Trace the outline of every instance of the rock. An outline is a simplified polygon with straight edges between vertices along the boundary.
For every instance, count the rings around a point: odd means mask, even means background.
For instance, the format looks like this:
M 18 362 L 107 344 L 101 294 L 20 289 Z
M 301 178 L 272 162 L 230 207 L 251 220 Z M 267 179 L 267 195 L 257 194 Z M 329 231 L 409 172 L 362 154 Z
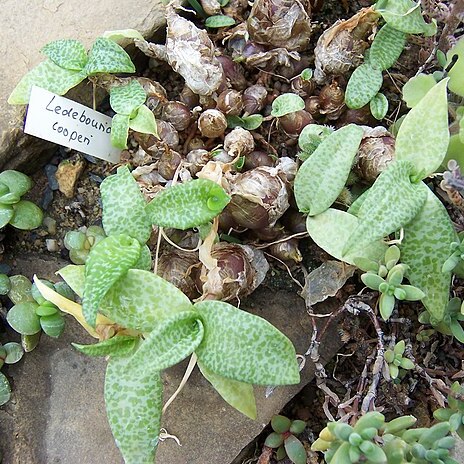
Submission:
M 61 161 L 55 174 L 56 179 L 58 183 L 58 189 L 68 198 L 73 198 L 77 182 L 84 169 L 86 164 L 83 158 L 79 155 L 76 155 L 71 158 Z
M 0 53 L 2 57 L 2 78 L 0 82 L 0 169 L 18 169 L 31 174 L 44 164 L 54 149 L 55 145 L 32 136 L 23 135 L 23 126 L 25 108 L 21 106 L 12 106 L 7 104 L 7 98 L 22 76 L 45 58 L 39 50 L 50 41 L 65 38 L 73 38 L 81 40 L 87 47 L 106 30 L 112 30 L 132 28 L 139 30 L 146 38 L 152 37 L 156 30 L 163 26 L 165 21 L 162 0 L 123 0 L 116 3 L 109 0 L 98 2 L 71 0 L 46 0 L 38 2 L 31 0 L 26 0 L 18 3 L 14 0 L 6 0 L 1 4 L 4 12 L 2 23 L 2 39 L 0 43 Z M 84 82 L 72 94 L 72 98 L 84 104 L 83 95 L 90 95 L 88 84 Z
M 122 464 L 122 459 L 114 443 L 106 418 L 103 396 L 104 371 L 106 363 L 104 359 L 87 357 L 72 348 L 69 342 L 91 343 L 92 339 L 71 318 L 67 317 L 65 333 L 57 341 L 43 335 L 37 350 L 26 354 L 19 363 L 8 367 L 6 373 L 12 381 L 13 389 L 12 399 L 0 412 L 0 448 L 4 454 L 4 464 L 35 463 L 91 464 L 108 462 Z M 183 447 L 178 446 L 173 439 L 160 443 L 156 461 L 161 464 L 178 464 L 231 463 L 244 447 L 258 435 L 268 423 L 273 414 L 280 411 L 285 405 L 314 375 L 313 364 L 309 360 L 302 372 L 302 381 L 300 385 L 289 387 L 278 387 L 266 400 L 264 387 L 255 388 L 258 411 L 258 421 L 252 421 L 236 411 L 223 401 L 196 369 L 180 394 L 167 410 L 161 424 L 169 433 L 178 437 Z M 252 296 L 242 303 L 242 308 L 266 318 L 294 341 L 298 353 L 306 352 L 311 336 L 310 322 L 302 299 L 295 294 L 284 290 L 274 291 L 261 287 Z M 29 276 L 35 273 L 55 281 L 54 271 L 62 266 L 63 262 L 44 255 L 17 259 L 13 273 L 21 272 Z M 186 361 L 164 372 L 165 401 L 176 390 L 186 368 Z M 320 350 L 324 362 L 328 361 L 341 346 L 334 325 L 327 333 Z

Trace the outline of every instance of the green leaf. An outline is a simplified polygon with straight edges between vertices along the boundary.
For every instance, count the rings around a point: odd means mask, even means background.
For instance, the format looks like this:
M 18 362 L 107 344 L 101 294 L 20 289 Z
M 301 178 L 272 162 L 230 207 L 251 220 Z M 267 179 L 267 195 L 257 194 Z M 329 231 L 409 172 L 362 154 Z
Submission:
M 6 170 L 0 173 L 0 183 L 4 184 L 7 186 L 10 193 L 13 193 L 20 197 L 29 191 L 32 187 L 33 183 L 30 177 L 20 172 L 13 170 Z
M 386 115 L 388 111 L 389 104 L 387 99 L 385 95 L 381 93 L 377 93 L 370 102 L 370 110 L 375 119 L 382 120 Z
M 222 187 L 214 182 L 206 179 L 197 179 L 181 184 L 177 184 L 168 188 L 157 194 L 153 200 L 146 206 L 146 214 L 149 218 L 152 224 L 164 227 L 174 228 L 183 230 L 204 224 L 210 221 L 220 213 L 229 202 L 230 199 Z
M 362 257 L 378 263 L 383 257 L 388 246 L 379 240 L 370 244 L 355 252 L 343 255 L 343 250 L 349 238 L 357 227 L 359 221 L 355 216 L 340 210 L 330 208 L 322 213 L 312 217 L 307 218 L 306 225 L 308 232 L 315 243 L 321 248 L 335 258 L 350 264 L 355 264 L 355 258 Z
M 297 173 L 294 184 L 294 193 L 299 210 L 312 216 L 321 213 L 330 207 L 342 190 L 345 184 L 364 132 L 361 127 L 351 124 L 334 132 L 322 141 L 314 152 L 300 167 Z
M 11 388 L 8 380 L 4 374 L 0 372 L 0 406 L 4 405 L 6 403 L 10 400 L 11 394 Z
M 411 162 L 403 160 L 391 164 L 388 169 L 381 173 L 369 191 L 360 208 L 358 214 L 359 221 L 358 225 L 345 246 L 344 253 L 349 253 L 355 250 L 361 250 L 365 245 L 381 239 L 398 230 L 412 220 L 420 210 L 427 197 L 427 187 L 422 182 L 412 183 L 410 179 L 415 170 Z
M 425 294 L 422 302 L 430 314 L 434 325 L 442 320 L 445 313 L 449 298 L 449 290 L 451 282 L 451 272 L 443 273 L 441 268 L 449 255 L 449 244 L 458 240 L 457 236 L 447 212 L 443 205 L 431 191 L 427 188 L 427 200 L 417 216 L 404 227 L 404 238 L 400 246 L 402 263 L 409 266 L 407 273 L 408 280 L 414 286 L 422 290 Z
M 348 107 L 352 109 L 358 109 L 368 104 L 373 97 L 379 92 L 383 82 L 383 78 L 381 69 L 372 65 L 369 63 L 364 63 L 356 68 L 349 80 L 346 88 L 345 97 L 345 102 Z
M 423 34 L 426 36 L 431 36 L 435 34 L 437 29 L 436 22 L 430 23 L 426 23 L 421 13 L 420 4 L 410 0 L 381 0 L 376 3 L 375 8 L 382 16 L 386 23 L 396 30 L 411 34 Z
M 67 93 L 69 89 L 74 87 L 87 77 L 85 71 L 75 71 L 64 69 L 56 65 L 50 60 L 46 60 L 38 65 L 30 71 L 22 78 L 8 98 L 8 103 L 13 105 L 18 104 L 27 104 L 29 101 L 30 93 L 33 85 L 37 86 L 59 95 L 63 95 Z
M 12 206 L 10 205 L 5 205 L 0 203 L 0 228 L 2 228 L 6 226 L 14 215 L 14 210 Z
M 145 40 L 141 33 L 134 29 L 126 29 L 122 30 L 106 31 L 101 36 L 105 38 L 111 40 L 115 42 L 119 42 L 125 39 L 134 39 Z
M 447 53 L 447 58 L 446 67 L 450 66 L 457 55 L 457 59 L 458 58 L 454 64 L 448 72 L 449 82 L 449 89 L 454 93 L 464 98 L 464 85 L 462 81 L 462 77 L 464 73 L 464 38 L 461 38 Z
M 400 362 L 400 367 L 406 370 L 409 370 L 414 369 L 415 365 L 414 364 L 410 359 L 406 358 L 402 358 Z
M 90 345 L 84 345 L 73 343 L 71 343 L 74 348 L 83 353 L 90 356 L 125 356 L 131 353 L 138 342 L 137 338 L 130 336 L 122 336 L 118 335 L 109 339 Z
M 451 321 L 450 326 L 451 331 L 453 335 L 460 343 L 464 343 L 464 330 L 461 325 L 458 321 L 454 320 L 455 321 Z
M 122 149 L 127 149 L 127 140 L 129 131 L 130 117 L 129 115 L 115 114 L 112 119 L 111 130 L 111 143 L 114 147 Z
M 400 285 L 399 288 L 405 291 L 406 295 L 405 300 L 410 301 L 416 301 L 420 300 L 424 298 L 425 294 L 422 290 L 411 285 Z
M 19 343 L 13 342 L 9 342 L 5 344 L 4 343 L 3 347 L 6 352 L 6 357 L 4 361 L 7 364 L 13 364 L 19 361 L 23 357 L 24 351 L 22 347 Z
M 383 293 L 380 295 L 379 302 L 379 310 L 382 317 L 384 321 L 387 321 L 391 315 L 393 311 L 395 304 L 395 297 L 392 295 L 390 295 Z
M 151 371 L 138 363 L 133 365 L 133 357 L 121 357 L 111 358 L 107 366 L 105 382 L 105 400 L 108 419 L 115 441 L 122 454 L 126 464 L 153 464 L 157 445 L 158 445 L 162 406 L 162 383 L 159 373 Z
M 156 120 L 154 115 L 150 109 L 146 106 L 142 105 L 138 110 L 135 117 L 129 121 L 129 127 L 136 132 L 155 135 L 157 137 L 158 137 Z
M 140 190 L 136 181 L 133 177 L 126 165 L 125 166 L 118 169 L 117 174 L 107 177 L 101 184 L 100 189 L 103 207 L 103 211 L 102 220 L 105 231 L 108 235 L 121 234 L 127 234 L 137 239 L 142 244 L 146 243 L 151 235 L 152 227 L 145 211 L 146 202 Z
M 393 66 L 400 56 L 404 48 L 406 41 L 406 34 L 386 24 L 377 33 L 369 50 L 369 61 L 382 70 L 387 70 Z
M 38 305 L 34 302 L 23 302 L 15 305 L 8 311 L 6 319 L 9 325 L 18 333 L 26 335 L 33 335 L 41 330 L 40 321 L 39 317 L 36 314 L 35 310 Z
M 137 269 L 145 270 L 149 271 L 151 269 L 152 265 L 152 258 L 151 251 L 147 245 L 144 245 L 141 249 L 141 254 L 139 260 L 134 264 L 134 268 Z
M 295 94 L 291 93 L 285 93 L 280 95 L 273 101 L 271 115 L 278 118 L 279 117 L 305 109 L 305 103 L 303 99 L 299 96 Z
M 341 444 L 341 445 L 337 450 L 333 456 L 331 462 L 338 464 L 352 464 L 352 460 L 351 462 L 349 451 L 350 453 L 351 446 L 349 442 L 345 442 Z
M 89 53 L 89 59 L 84 69 L 87 75 L 93 75 L 101 73 L 135 73 L 135 67 L 129 56 L 124 50 L 124 49 L 114 42 L 106 38 L 101 37 L 96 39 Z
M 205 327 L 205 337 L 196 351 L 199 360 L 209 369 L 215 373 L 228 378 L 248 383 L 264 385 L 298 384 L 300 378 L 296 358 L 295 350 L 290 340 L 265 320 L 220 301 L 204 301 L 194 305 L 194 309 L 199 313 Z
M 226 378 L 215 373 L 207 368 L 202 362 L 198 360 L 197 363 L 202 374 L 212 385 L 219 394 L 227 403 L 251 419 L 256 421 L 257 413 L 256 404 L 252 385 L 250 384 Z
M 272 432 L 265 440 L 264 445 L 269 447 L 272 448 L 278 448 L 283 444 L 284 438 L 282 434 L 280 433 Z
M 289 431 L 293 434 L 297 435 L 298 434 L 302 434 L 305 429 L 307 424 L 305 421 L 299 420 L 293 420 Z
M 327 126 L 315 124 L 310 124 L 305 126 L 301 132 L 298 139 L 298 143 L 299 147 L 303 152 L 308 153 L 308 155 L 312 154 L 324 139 L 334 132 L 333 128 Z M 300 159 L 302 157 L 299 155 Z
M 56 338 L 60 336 L 64 330 L 65 324 L 64 318 L 60 313 L 56 312 L 55 314 L 47 316 L 40 317 L 40 323 L 41 327 L 45 334 L 52 337 Z
M 32 230 L 39 227 L 42 223 L 43 219 L 43 213 L 41 209 L 33 203 L 26 200 L 22 200 L 17 203 L 13 205 L 14 214 L 12 218 L 10 219 L 9 224 L 18 229 L 23 230 Z
M 263 121 L 264 117 L 259 114 L 255 114 L 243 117 L 235 116 L 227 116 L 228 128 L 241 127 L 250 131 L 255 130 L 260 127 Z
M 10 289 L 8 293 L 9 299 L 15 304 L 26 302 L 31 302 L 35 303 L 34 299 L 31 292 L 32 284 L 30 280 L 26 277 L 22 275 L 15 275 L 10 277 Z
M 417 172 L 424 171 L 423 178 L 435 172 L 440 166 L 446 154 L 449 142 L 448 117 L 447 83 L 449 79 L 445 79 L 433 87 L 407 115 L 400 128 L 395 143 L 395 155 L 397 160 L 410 160 L 414 165 Z
M 364 284 L 369 288 L 376 291 L 379 291 L 379 285 L 385 282 L 385 280 L 376 274 L 372 273 L 366 273 L 361 275 L 361 279 Z
M 409 79 L 403 87 L 402 90 L 403 95 L 403 99 L 408 107 L 408 108 L 412 108 L 418 104 L 425 96 L 437 83 L 433 76 L 424 74 L 420 74 Z
M 110 91 L 110 106 L 116 113 L 124 115 L 130 115 L 141 106 L 145 103 L 146 97 L 146 93 L 141 84 L 136 79 L 132 79 L 129 83 L 123 85 L 112 87 Z
M 69 39 L 65 39 L 61 40 L 57 40 L 49 43 L 42 48 L 41 52 L 45 54 L 49 59 L 62 68 L 69 70 L 78 71 L 82 70 L 86 64 L 88 60 L 86 49 L 79 40 Z
M 291 461 L 295 464 L 306 464 L 307 460 L 307 455 L 304 446 L 295 436 L 291 435 L 285 439 L 284 444 L 285 449 L 288 456 Z
M 284 416 L 277 414 L 271 418 L 271 426 L 274 431 L 278 433 L 285 433 L 289 431 L 291 424 L 291 420 L 288 418 Z
M 135 239 L 123 234 L 107 237 L 93 247 L 88 256 L 85 267 L 85 278 L 83 302 L 82 308 L 85 319 L 90 325 L 95 326 L 97 314 L 101 301 L 110 288 L 133 267 L 140 257 L 141 249 L 140 243 Z
M 224 15 L 215 15 L 208 17 L 205 21 L 205 25 L 206 27 L 215 28 L 226 27 L 231 26 L 235 24 L 235 20 L 231 17 Z

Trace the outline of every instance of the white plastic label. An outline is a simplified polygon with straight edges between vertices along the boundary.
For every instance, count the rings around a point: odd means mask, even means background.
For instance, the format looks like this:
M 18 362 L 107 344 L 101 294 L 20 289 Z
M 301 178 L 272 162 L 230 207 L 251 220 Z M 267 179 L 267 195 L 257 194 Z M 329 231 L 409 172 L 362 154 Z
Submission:
M 112 118 L 73 101 L 38 87 L 34 86 L 31 92 L 24 130 L 28 134 L 59 144 L 113 163 L 119 163 L 121 150 L 112 146 L 110 136 Z

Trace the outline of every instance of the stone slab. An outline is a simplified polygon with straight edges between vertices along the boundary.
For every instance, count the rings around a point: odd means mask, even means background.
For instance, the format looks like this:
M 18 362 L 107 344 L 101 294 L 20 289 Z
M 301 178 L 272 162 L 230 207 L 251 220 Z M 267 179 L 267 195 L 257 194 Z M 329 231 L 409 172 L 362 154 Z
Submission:
M 0 46 L 0 56 L 2 56 L 2 68 L 0 82 L 0 169 L 25 169 L 32 173 L 35 165 L 30 163 L 31 159 L 40 162 L 42 157 L 55 146 L 32 137 L 23 135 L 22 130 L 25 109 L 21 106 L 12 106 L 7 104 L 8 96 L 23 75 L 45 58 L 39 51 L 47 43 L 54 40 L 68 38 L 80 39 L 87 47 L 106 30 L 112 30 L 132 28 L 139 30 L 145 37 L 151 37 L 165 22 L 161 0 L 121 0 L 117 1 L 103 0 L 97 2 L 89 0 L 3 0 L 2 5 L 2 28 Z
M 0 448 L 4 453 L 3 464 L 43 463 L 84 464 L 123 463 L 114 443 L 106 419 L 103 398 L 105 360 L 89 358 L 75 351 L 70 345 L 71 340 L 84 343 L 93 341 L 74 321 L 68 318 L 65 333 L 57 341 L 44 336 L 36 350 L 27 354 L 18 364 L 10 366 L 6 373 L 13 382 L 13 400 L 0 410 Z M 158 464 L 179 464 L 230 463 L 248 443 L 254 439 L 268 423 L 272 415 L 279 411 L 315 375 L 309 361 L 302 373 L 301 385 L 290 387 L 278 387 L 270 397 L 265 399 L 264 388 L 256 388 L 258 420 L 252 421 L 228 406 L 196 370 L 181 393 L 165 414 L 162 425 L 182 442 L 180 448 L 172 439 L 161 443 L 158 450 L 157 459 Z M 298 352 L 302 353 L 307 349 L 310 338 L 310 324 L 302 299 L 293 293 L 284 290 L 272 291 L 265 287 L 258 289 L 241 307 L 264 317 L 285 333 L 294 343 Z M 17 261 L 14 273 L 23 273 L 29 276 L 36 272 L 43 277 L 51 277 L 62 264 L 56 260 L 31 256 Z M 185 362 L 165 372 L 164 381 L 166 399 L 177 388 L 186 366 Z M 341 345 L 334 327 L 327 335 L 321 351 L 324 360 L 330 359 Z

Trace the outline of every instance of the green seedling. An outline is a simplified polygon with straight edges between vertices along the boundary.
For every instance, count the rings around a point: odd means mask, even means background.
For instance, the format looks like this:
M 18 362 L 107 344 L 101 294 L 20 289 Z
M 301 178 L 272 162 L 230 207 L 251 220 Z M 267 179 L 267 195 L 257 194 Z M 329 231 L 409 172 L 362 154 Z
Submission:
M 334 129 L 328 126 L 319 125 L 315 124 L 309 124 L 303 128 L 299 136 L 298 141 L 298 145 L 301 151 L 298 153 L 298 157 L 303 161 L 306 161 L 314 152 L 324 139 L 332 133 Z
M 391 246 L 387 250 L 382 264 L 362 258 L 355 260 L 356 265 L 367 273 L 362 274 L 361 279 L 366 286 L 381 293 L 379 300 L 379 310 L 382 317 L 385 321 L 389 319 L 395 306 L 395 300 L 416 301 L 422 299 L 425 295 L 421 290 L 411 285 L 402 284 L 407 267 L 403 264 L 399 264 L 400 256 L 400 249 L 396 246 Z
M 25 230 L 31 230 L 40 226 L 43 219 L 43 214 L 40 208 L 30 201 L 24 200 L 20 198 L 32 188 L 32 182 L 30 178 L 23 173 L 13 170 L 8 170 L 0 173 L 0 228 L 4 227 L 9 224 L 18 229 Z
M 13 342 L 9 342 L 4 345 L 0 344 L 0 368 L 5 364 L 13 364 L 17 362 L 23 357 L 24 351 L 20 344 Z M 4 374 L 0 372 L 0 406 L 8 402 L 11 396 L 11 387 L 8 380 Z
M 305 109 L 305 103 L 303 99 L 299 96 L 293 93 L 285 93 L 280 95 L 273 101 L 272 106 L 271 115 L 276 118 L 279 118 L 284 116 Z
M 433 414 L 436 419 L 441 422 L 449 422 L 451 431 L 457 433 L 460 438 L 464 440 L 464 401 L 455 397 L 458 395 L 463 396 L 464 392 L 464 387 L 459 384 L 459 382 L 454 382 L 451 388 L 451 392 L 448 396 L 448 407 L 435 410 Z
M 96 226 L 91 226 L 82 230 L 68 231 L 64 238 L 64 245 L 69 251 L 69 259 L 75 264 L 85 264 L 86 261 L 91 248 L 106 237 L 106 235 L 102 227 Z
M 286 417 L 281 415 L 274 415 L 271 420 L 271 426 L 273 431 L 266 439 L 264 444 L 269 447 L 275 449 L 276 460 L 281 460 L 287 456 L 293 464 L 306 464 L 307 456 L 304 446 L 295 436 L 303 432 L 306 426 L 306 422 L 299 420 L 292 421 Z
M 252 114 L 252 115 L 240 117 L 238 116 L 227 116 L 228 128 L 242 127 L 243 128 L 250 131 L 255 130 L 260 127 L 264 119 L 263 115 L 257 114 Z
M 384 358 L 388 366 L 389 375 L 393 380 L 399 377 L 400 372 L 400 368 L 405 370 L 409 370 L 414 369 L 414 364 L 409 358 L 403 357 L 405 350 L 405 344 L 404 340 L 400 340 L 402 341 L 397 342 L 393 349 L 386 350 Z

